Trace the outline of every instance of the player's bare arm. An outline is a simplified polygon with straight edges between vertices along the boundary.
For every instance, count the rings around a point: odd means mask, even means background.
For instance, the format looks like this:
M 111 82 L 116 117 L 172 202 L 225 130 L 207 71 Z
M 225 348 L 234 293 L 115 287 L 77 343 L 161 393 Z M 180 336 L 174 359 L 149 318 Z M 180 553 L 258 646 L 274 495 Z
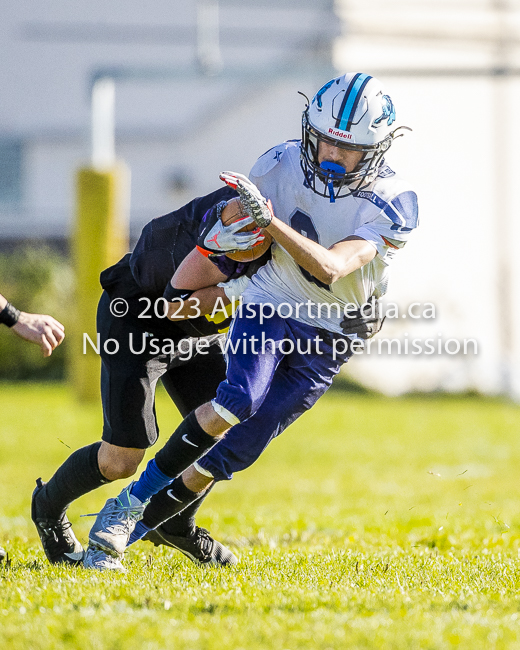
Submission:
M 169 304 L 168 311 L 168 319 L 175 321 L 188 319 L 211 314 L 217 304 L 224 307 L 230 303 L 223 289 L 217 286 L 212 286 L 194 292 L 186 300 L 175 300 Z
M 279 219 L 274 216 L 267 230 L 271 235 L 295 260 L 301 266 L 322 282 L 329 285 L 355 271 L 371 261 L 377 253 L 375 247 L 365 240 L 356 236 L 349 237 L 328 249 L 298 233 Z
M 169 320 L 181 320 L 199 315 L 211 314 L 219 298 L 223 301 L 222 304 L 227 305 L 229 301 L 223 289 L 216 285 L 227 280 L 227 276 L 220 271 L 211 261 L 195 248 L 183 261 L 176 271 L 170 282 L 173 289 L 192 291 L 188 298 L 182 301 L 178 300 L 174 301 L 169 305 L 168 316 Z
M 192 252 L 187 255 L 175 272 L 171 280 L 173 288 L 184 289 L 198 290 L 213 286 L 221 282 L 226 281 L 227 277 L 217 266 L 195 248 Z
M 36 344 L 40 346 L 44 357 L 49 357 L 57 346 L 61 344 L 65 336 L 64 327 L 59 321 L 48 315 L 28 313 L 13 308 L 4 296 L 0 294 L 0 316 L 3 312 L 9 320 L 4 321 L 16 334 L 25 340 Z

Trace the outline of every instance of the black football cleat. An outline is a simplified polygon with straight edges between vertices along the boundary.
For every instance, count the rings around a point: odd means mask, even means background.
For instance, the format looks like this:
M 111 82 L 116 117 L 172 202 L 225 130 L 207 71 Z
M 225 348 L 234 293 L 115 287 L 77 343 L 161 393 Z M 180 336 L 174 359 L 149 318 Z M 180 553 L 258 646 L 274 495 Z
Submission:
M 1 546 L 0 549 L 0 563 L 1 563 L 6 559 L 7 555 L 6 551 Z
M 163 527 L 159 526 L 158 528 L 150 531 L 143 537 L 144 540 L 152 542 L 155 546 L 165 545 L 178 550 L 196 564 L 200 566 L 225 566 L 236 565 L 238 561 L 237 557 L 227 548 L 219 542 L 213 539 L 207 530 L 202 528 L 196 527 L 185 536 L 172 535 L 164 531 Z
M 65 513 L 58 519 L 52 519 L 47 516 L 43 507 L 38 502 L 38 495 L 45 485 L 39 478 L 37 484 L 32 496 L 31 512 L 31 516 L 40 537 L 45 554 L 51 564 L 58 564 L 63 563 L 73 565 L 78 565 L 82 564 L 84 556 L 84 549 L 73 533 L 70 522 Z

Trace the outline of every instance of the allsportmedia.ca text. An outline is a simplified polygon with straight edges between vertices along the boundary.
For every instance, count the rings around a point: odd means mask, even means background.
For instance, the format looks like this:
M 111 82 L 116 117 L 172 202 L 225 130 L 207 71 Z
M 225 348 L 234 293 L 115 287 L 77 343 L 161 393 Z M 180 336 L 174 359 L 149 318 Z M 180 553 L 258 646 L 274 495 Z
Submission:
M 310 300 L 300 303 L 283 302 L 279 304 L 265 303 L 256 304 L 250 303 L 243 303 L 241 299 L 232 303 L 233 311 L 246 318 L 256 318 L 257 312 L 261 324 L 275 315 L 285 319 L 305 317 L 312 320 L 323 318 L 331 319 L 354 318 L 360 314 L 367 318 L 374 317 L 376 308 L 376 303 L 370 301 L 360 305 L 353 303 L 341 303 L 335 302 L 317 303 Z M 137 300 L 140 305 L 137 318 L 146 320 L 155 317 L 161 319 L 169 318 L 173 320 L 180 318 L 186 304 L 190 312 L 183 317 L 187 318 L 197 318 L 202 315 L 199 299 L 191 297 L 186 300 L 176 299 L 170 303 L 164 298 L 159 298 L 152 302 L 148 297 L 141 297 Z M 430 302 L 414 302 L 402 309 L 396 303 L 388 302 L 379 306 L 381 316 L 390 319 L 420 319 L 431 320 L 436 318 L 436 309 L 434 304 Z M 129 310 L 128 302 L 122 298 L 114 298 L 110 304 L 110 311 L 114 317 L 119 318 L 125 317 Z M 212 320 L 219 315 L 227 316 L 227 307 L 222 298 L 218 297 L 209 318 Z

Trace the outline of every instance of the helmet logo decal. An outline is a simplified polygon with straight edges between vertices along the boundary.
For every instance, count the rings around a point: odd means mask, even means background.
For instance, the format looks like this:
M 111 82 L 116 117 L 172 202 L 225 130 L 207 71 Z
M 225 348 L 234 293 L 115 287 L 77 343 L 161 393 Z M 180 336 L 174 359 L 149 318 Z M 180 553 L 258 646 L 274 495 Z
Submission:
M 389 95 L 383 95 L 382 98 L 383 104 L 382 108 L 383 112 L 382 115 L 374 120 L 373 125 L 376 126 L 380 125 L 387 118 L 387 123 L 389 127 L 396 119 L 396 113 L 395 108 L 391 99 Z
M 339 112 L 339 116 L 336 122 L 336 127 L 344 131 L 350 131 L 356 111 L 364 89 L 372 77 L 366 74 L 358 73 L 352 79 L 347 89 Z
M 317 102 L 317 107 L 320 111 L 322 108 L 322 96 L 332 85 L 335 81 L 338 81 L 336 79 L 332 79 L 332 80 L 328 82 L 317 92 L 312 101 L 313 104 L 316 100 Z

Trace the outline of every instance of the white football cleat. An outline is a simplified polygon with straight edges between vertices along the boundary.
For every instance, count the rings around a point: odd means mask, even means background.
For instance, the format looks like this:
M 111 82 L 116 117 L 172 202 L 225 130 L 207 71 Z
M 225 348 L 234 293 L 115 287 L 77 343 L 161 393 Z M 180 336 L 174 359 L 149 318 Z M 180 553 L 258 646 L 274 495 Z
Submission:
M 89 534 L 89 545 L 101 549 L 112 556 L 121 558 L 124 554 L 130 536 L 134 529 L 137 522 L 142 519 L 144 511 L 148 501 L 144 503 L 130 493 L 133 482 L 123 490 L 117 498 L 109 499 L 98 514 L 95 522 Z
M 127 572 L 120 559 L 113 556 L 107 553 L 103 550 L 90 545 L 89 545 L 83 559 L 83 564 L 84 568 L 102 571 L 107 571 L 107 570 L 120 572 L 125 573 Z

